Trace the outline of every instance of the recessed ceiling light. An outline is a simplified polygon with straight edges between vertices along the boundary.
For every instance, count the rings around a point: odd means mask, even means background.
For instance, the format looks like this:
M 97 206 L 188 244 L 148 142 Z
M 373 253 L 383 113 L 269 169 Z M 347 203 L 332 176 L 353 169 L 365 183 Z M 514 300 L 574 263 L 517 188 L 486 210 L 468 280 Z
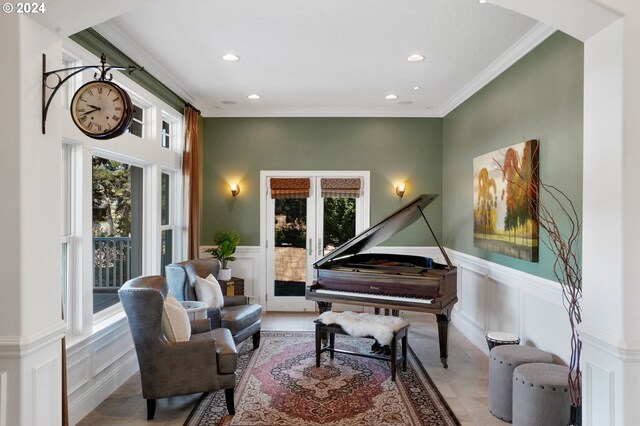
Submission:
M 259 95 L 255 94 L 250 94 L 252 95 L 248 95 L 248 99 L 255 100 L 257 100 L 261 98 Z
M 415 86 L 414 85 L 413 90 L 419 90 L 420 88 L 420 86 Z
M 390 100 L 394 100 L 398 98 L 397 95 L 391 94 L 385 96 L 385 99 Z
M 407 61 L 412 62 L 418 62 L 424 60 L 424 56 L 423 56 L 419 54 L 414 54 L 407 57 Z
M 487 3 L 487 0 L 477 0 L 478 3 L 483 4 Z
M 233 54 L 226 54 L 222 56 L 222 58 L 223 60 L 231 62 L 237 61 L 240 59 L 237 55 Z

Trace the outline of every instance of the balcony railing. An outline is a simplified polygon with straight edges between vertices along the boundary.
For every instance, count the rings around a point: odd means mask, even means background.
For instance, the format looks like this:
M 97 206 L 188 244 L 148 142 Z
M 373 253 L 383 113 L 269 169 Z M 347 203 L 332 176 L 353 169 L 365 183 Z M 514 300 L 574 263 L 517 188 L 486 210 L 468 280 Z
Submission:
M 131 254 L 132 250 L 131 243 L 131 237 L 93 237 L 94 261 L 94 291 L 105 290 L 103 291 L 116 290 L 124 284 L 131 276 Z

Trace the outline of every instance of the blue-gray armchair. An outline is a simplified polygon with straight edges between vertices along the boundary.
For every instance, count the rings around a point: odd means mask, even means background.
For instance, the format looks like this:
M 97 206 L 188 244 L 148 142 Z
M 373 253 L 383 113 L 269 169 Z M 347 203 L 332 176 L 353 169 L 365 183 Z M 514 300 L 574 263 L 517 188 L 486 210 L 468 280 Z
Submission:
M 212 323 L 212 327 L 222 327 L 230 330 L 236 345 L 252 336 L 254 348 L 258 348 L 260 343 L 260 335 L 262 307 L 257 304 L 250 304 L 247 296 L 224 296 L 224 305 L 221 309 L 215 308 L 209 308 L 207 314 Z M 170 264 L 165 267 L 167 281 L 173 295 L 179 300 L 197 300 L 195 288 L 197 277 L 206 278 L 210 274 L 217 278 L 220 270 L 220 260 L 211 257 L 202 259 L 191 260 Z M 222 289 L 222 294 L 226 293 L 226 289 Z

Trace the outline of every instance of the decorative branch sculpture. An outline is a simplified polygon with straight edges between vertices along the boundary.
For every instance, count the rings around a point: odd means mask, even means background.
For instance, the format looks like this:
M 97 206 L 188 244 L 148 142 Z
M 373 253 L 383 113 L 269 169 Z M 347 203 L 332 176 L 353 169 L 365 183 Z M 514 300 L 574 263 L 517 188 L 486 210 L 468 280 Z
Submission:
M 577 419 L 581 405 L 581 374 L 580 361 L 582 345 L 578 334 L 577 327 L 581 322 L 581 311 L 579 302 L 582 296 L 582 273 L 578 258 L 579 240 L 581 229 L 580 218 L 571 199 L 561 190 L 552 185 L 546 184 L 539 180 L 537 185 L 530 185 L 526 188 L 522 187 L 523 179 L 507 179 L 504 166 L 494 159 L 494 161 L 503 174 L 503 178 L 510 184 L 519 185 L 519 189 L 533 191 L 528 198 L 531 217 L 537 218 L 539 228 L 544 232 L 539 232 L 539 239 L 555 256 L 553 267 L 553 272 L 562 289 L 563 305 L 568 313 L 571 332 L 568 384 L 571 402 L 571 424 L 576 424 Z M 524 177 L 517 171 L 519 178 Z

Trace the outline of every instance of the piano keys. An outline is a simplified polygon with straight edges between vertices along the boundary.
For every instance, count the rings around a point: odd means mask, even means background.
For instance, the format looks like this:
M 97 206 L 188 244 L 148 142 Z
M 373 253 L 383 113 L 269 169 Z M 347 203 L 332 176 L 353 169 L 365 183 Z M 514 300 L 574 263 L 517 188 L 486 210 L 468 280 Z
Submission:
M 397 314 L 401 309 L 435 314 L 437 319 L 441 362 L 444 368 L 448 368 L 448 330 L 452 308 L 457 300 L 457 272 L 433 232 L 423 212 L 424 208 L 436 198 L 437 194 L 423 194 L 377 224 L 354 237 L 314 264 L 318 276 L 312 286 L 307 289 L 306 298 L 317 302 L 320 312 L 331 310 L 331 303 L 343 303 L 376 308 L 376 312 L 381 308 L 392 311 Z M 416 221 L 420 216 L 424 219 L 444 257 L 446 264 L 440 264 L 427 257 L 377 253 L 362 253 L 379 244 Z

